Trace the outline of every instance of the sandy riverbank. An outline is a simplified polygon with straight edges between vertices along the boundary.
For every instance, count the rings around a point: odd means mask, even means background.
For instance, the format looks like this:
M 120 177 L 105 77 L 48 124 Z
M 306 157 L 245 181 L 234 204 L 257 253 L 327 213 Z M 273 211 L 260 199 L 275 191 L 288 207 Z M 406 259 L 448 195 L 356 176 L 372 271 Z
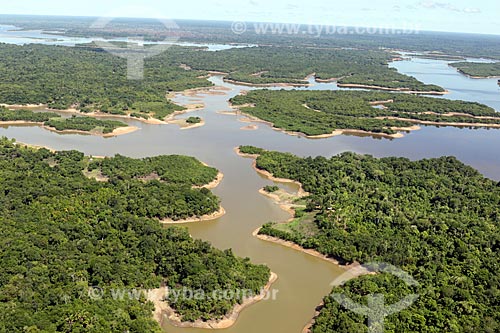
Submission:
M 277 274 L 271 272 L 268 282 L 259 295 L 252 298 L 248 298 L 241 303 L 243 304 L 236 304 L 233 308 L 231 312 L 219 320 L 204 321 L 200 320 L 193 322 L 182 322 L 182 320 L 172 307 L 170 307 L 167 302 L 164 302 L 163 299 L 169 290 L 165 287 L 148 291 L 148 300 L 152 302 L 155 306 L 154 315 L 154 319 L 161 324 L 163 320 L 167 320 L 172 325 L 177 327 L 186 328 L 215 329 L 225 329 L 233 326 L 236 322 L 241 312 L 250 306 L 264 299 L 270 290 L 272 285 L 276 282 L 278 278 Z
M 194 124 L 188 123 L 186 119 L 170 119 L 172 120 L 168 120 L 167 123 L 170 124 L 178 125 L 182 131 L 183 130 L 192 129 L 202 127 L 206 125 L 206 121 L 202 120 L 198 123 L 192 123 Z
M 0 121 L 0 126 L 4 125 L 5 126 L 25 125 L 32 126 L 38 126 L 49 131 L 61 134 L 76 134 L 89 135 L 100 136 L 106 138 L 119 136 L 131 133 L 140 129 L 134 126 L 130 126 L 117 128 L 111 133 L 103 133 L 94 131 L 72 130 L 57 130 L 56 128 L 44 125 L 44 122 L 22 121 Z
M 266 83 L 258 84 L 240 81 L 233 80 L 224 78 L 224 82 L 226 82 L 231 84 L 244 86 L 251 87 L 257 87 L 255 88 L 262 87 L 260 88 L 269 87 L 284 87 L 282 88 L 289 87 L 306 87 L 311 86 L 313 85 L 308 82 L 304 81 L 303 83 Z
M 274 175 L 267 171 L 259 169 L 256 164 L 257 162 L 256 160 L 259 155 L 257 154 L 246 154 L 241 152 L 239 148 L 240 147 L 236 147 L 235 146 L 234 151 L 238 156 L 246 158 L 251 158 L 254 160 L 252 166 L 256 172 L 257 172 L 272 181 L 282 183 L 292 183 L 298 186 L 299 190 L 298 189 L 297 194 L 299 197 L 303 197 L 309 195 L 309 193 L 304 190 L 301 183 L 300 182 L 289 179 L 280 178 L 274 177 Z
M 411 119 L 395 117 L 378 117 L 375 119 L 384 119 L 399 120 L 417 124 L 425 125 L 440 126 L 464 127 L 473 127 L 496 128 L 500 128 L 500 124 L 475 123 L 471 123 L 449 122 L 439 122 L 419 120 L 415 119 Z
M 180 220 L 167 219 L 163 219 L 159 221 L 163 224 L 171 224 L 173 225 L 178 224 L 183 224 L 201 222 L 212 221 L 217 219 L 220 218 L 226 214 L 226 213 L 225 209 L 221 206 L 220 206 L 219 210 L 211 214 L 204 215 L 199 217 L 192 217 Z
M 444 95 L 450 93 L 447 90 L 443 92 L 433 91 L 414 91 L 410 90 L 407 88 L 392 88 L 377 86 L 366 85 L 360 84 L 345 84 L 337 83 L 338 87 L 349 88 L 358 88 L 362 89 L 379 90 L 385 91 L 400 92 L 412 94 L 434 95 Z
M 500 76 L 474 76 L 466 73 L 460 69 L 456 67 L 452 66 L 449 66 L 455 68 L 459 73 L 472 79 L 500 79 Z
M 220 185 L 224 178 L 224 174 L 223 173 L 219 171 L 219 172 L 215 179 L 211 182 L 207 184 L 200 186 L 193 186 L 193 188 L 199 188 L 197 189 L 204 188 L 209 189 L 211 190 L 216 188 Z M 202 162 L 202 164 L 208 167 L 209 167 L 208 165 Z
M 309 135 L 299 132 L 294 132 L 275 127 L 273 122 L 266 121 L 241 111 L 241 107 L 251 107 L 251 105 L 234 105 L 230 102 L 230 107 L 235 109 L 235 111 L 218 111 L 219 114 L 239 116 L 246 116 L 240 121 L 245 122 L 256 122 L 265 124 L 269 126 L 274 130 L 293 136 L 299 136 L 308 139 L 322 139 L 329 138 L 341 135 L 347 135 L 370 136 L 378 138 L 396 139 L 405 137 L 403 133 L 397 133 L 391 134 L 370 132 L 361 130 L 351 129 L 338 129 L 328 133 L 317 135 Z M 398 128 L 391 128 L 396 131 L 412 131 L 420 129 L 420 127 L 410 126 L 412 127 Z
M 251 234 L 255 237 L 261 240 L 270 242 L 293 249 L 326 261 L 342 268 L 349 270 L 350 278 L 355 278 L 364 275 L 373 274 L 356 262 L 348 265 L 342 265 L 337 259 L 330 257 L 312 249 L 306 249 L 292 242 L 283 240 L 275 237 L 259 234 L 261 228 L 258 228 Z M 244 154 L 239 151 L 239 148 L 235 148 L 236 153 L 240 156 L 254 159 L 253 168 L 259 173 L 274 181 L 279 182 L 295 183 L 299 185 L 300 189 L 295 198 L 297 198 L 309 195 L 307 192 L 303 191 L 301 183 L 288 179 L 277 178 L 267 171 L 261 170 L 256 167 L 255 160 L 259 155 L 255 154 Z M 282 199 L 278 194 L 269 193 L 262 189 L 258 192 L 272 200 L 280 206 L 280 208 L 284 210 L 291 215 L 290 219 L 284 223 L 292 221 L 295 213 L 294 206 L 291 201 L 287 203 L 282 201 Z M 319 314 L 322 304 L 320 304 L 316 309 L 315 314 L 309 323 L 303 329 L 302 333 L 309 333 L 314 323 L 315 319 Z
M 254 131 L 259 129 L 260 128 L 256 125 L 250 125 L 242 127 L 241 126 L 240 130 L 247 131 Z
M 253 232 L 253 236 L 254 236 L 262 240 L 268 241 L 280 244 L 322 259 L 345 268 L 351 268 L 360 266 L 359 263 L 354 263 L 350 265 L 341 265 L 338 260 L 327 256 L 315 250 L 310 249 L 306 249 L 294 243 L 277 238 L 265 235 L 259 235 L 260 227 Z M 238 156 L 254 159 L 252 166 L 258 173 L 275 182 L 284 183 L 294 183 L 300 187 L 295 196 L 297 198 L 305 197 L 311 195 L 304 190 L 302 184 L 299 182 L 294 180 L 274 177 L 270 172 L 257 168 L 256 164 L 256 160 L 259 155 L 257 154 L 245 154 L 240 151 L 238 146 L 234 149 Z M 266 192 L 262 189 L 258 192 L 271 199 L 286 211 L 292 215 L 292 220 L 294 215 L 293 205 L 291 201 L 288 203 L 282 202 L 281 197 L 275 194 Z M 369 273 L 367 271 L 363 271 L 361 275 Z

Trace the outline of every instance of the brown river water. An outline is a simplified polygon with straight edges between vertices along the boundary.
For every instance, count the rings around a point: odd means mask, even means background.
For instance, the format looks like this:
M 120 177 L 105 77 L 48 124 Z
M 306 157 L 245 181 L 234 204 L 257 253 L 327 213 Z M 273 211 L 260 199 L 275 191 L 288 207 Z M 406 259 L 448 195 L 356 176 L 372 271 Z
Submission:
M 75 149 L 90 155 L 111 156 L 117 153 L 133 157 L 142 157 L 169 154 L 191 155 L 221 170 L 225 176 L 223 182 L 214 191 L 221 199 L 228 214 L 217 220 L 186 225 L 193 237 L 207 240 L 220 249 L 232 248 L 235 254 L 251 258 L 252 262 L 266 264 L 280 277 L 272 287 L 278 291 L 276 300 L 262 301 L 244 310 L 235 325 L 223 331 L 240 333 L 267 332 L 298 333 L 313 316 L 315 308 L 330 290 L 330 282 L 344 272 L 342 268 L 322 260 L 286 247 L 260 240 L 252 236 L 252 232 L 266 222 L 289 219 L 289 215 L 268 199 L 258 193 L 259 188 L 272 183 L 256 173 L 251 166 L 252 160 L 237 156 L 233 150 L 236 146 L 248 144 L 268 149 L 290 152 L 302 156 L 331 156 L 344 151 L 351 151 L 378 156 L 402 156 L 414 159 L 453 155 L 495 180 L 500 180 L 500 130 L 424 127 L 401 138 L 393 140 L 354 136 L 340 136 L 318 140 L 311 140 L 282 133 L 260 123 L 255 123 L 259 128 L 255 131 L 242 131 L 242 127 L 250 125 L 239 121 L 237 116 L 219 114 L 218 111 L 229 111 L 228 99 L 249 88 L 223 83 L 221 77 L 211 77 L 214 83 L 232 89 L 223 95 L 202 95 L 198 97 L 179 97 L 175 100 L 180 103 L 205 103 L 205 108 L 179 117 L 200 116 L 206 121 L 206 126 L 182 131 L 175 125 L 149 125 L 133 120 L 127 122 L 141 129 L 132 134 L 106 139 L 94 136 L 56 134 L 35 126 L 18 126 L 0 127 L 0 135 L 16 139 L 21 142 L 62 150 Z M 410 74 L 427 83 L 437 83 L 451 91 L 445 98 L 456 98 L 484 103 L 500 111 L 500 90 L 495 80 L 473 80 L 459 74 L 442 61 L 416 59 L 392 64 L 402 72 Z M 175 333 L 207 332 L 206 330 L 177 328 L 165 323 L 165 331 Z M 335 83 L 315 85 L 306 89 L 337 89 Z M 294 184 L 278 184 L 289 191 L 298 190 Z

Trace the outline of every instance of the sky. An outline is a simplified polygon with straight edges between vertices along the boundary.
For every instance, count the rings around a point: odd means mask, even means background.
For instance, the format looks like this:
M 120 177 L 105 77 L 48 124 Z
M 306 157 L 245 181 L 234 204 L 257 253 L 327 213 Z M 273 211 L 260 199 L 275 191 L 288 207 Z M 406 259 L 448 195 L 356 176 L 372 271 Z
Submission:
M 153 0 L 132 1 L 124 0 L 91 0 L 79 1 L 57 0 L 17 0 L 0 0 L 0 14 L 17 14 L 130 17 L 159 17 L 173 19 L 188 19 L 219 20 L 237 22 L 273 22 L 296 23 L 339 26 L 363 26 L 383 28 L 400 28 L 431 31 L 441 31 L 495 34 L 500 35 L 500 25 L 498 17 L 500 13 L 500 0 L 457 0 L 453 1 L 441 0 L 437 1 L 429 0 L 319 0 Z

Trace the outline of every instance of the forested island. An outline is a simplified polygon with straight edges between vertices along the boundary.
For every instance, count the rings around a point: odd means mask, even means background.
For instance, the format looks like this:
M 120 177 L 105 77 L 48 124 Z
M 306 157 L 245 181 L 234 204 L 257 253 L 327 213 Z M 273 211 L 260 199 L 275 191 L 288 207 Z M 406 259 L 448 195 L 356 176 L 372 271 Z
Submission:
M 161 332 L 159 325 L 153 319 L 154 306 L 143 297 L 135 298 L 126 293 L 123 299 L 111 296 L 112 290 L 146 290 L 159 288 L 161 284 L 176 290 L 184 288 L 210 293 L 215 290 L 251 290 L 257 293 L 269 281 L 270 273 L 268 267 L 251 264 L 249 260 L 235 257 L 230 250 L 222 251 L 215 249 L 205 242 L 191 239 L 187 229 L 176 227 L 162 228 L 157 218 L 190 216 L 217 209 L 219 205 L 218 199 L 206 189 L 196 189 L 192 186 L 210 181 L 216 171 L 191 158 L 180 156 L 163 156 L 141 160 L 130 159 L 122 156 L 104 159 L 89 158 L 76 151 L 52 152 L 48 150 L 22 147 L 6 139 L 0 139 L 1 217 L 2 250 L 0 280 L 0 316 L 3 330 L 7 332 L 145 332 Z M 236 296 L 232 298 L 206 300 L 182 299 L 169 304 L 184 321 L 221 319 L 243 300 Z M 109 179 L 97 181 L 89 173 L 97 171 Z M 160 180 L 140 178 L 151 172 L 157 172 Z M 97 289 L 97 296 L 88 291 Z
M 21 123 L 32 124 L 38 124 L 50 130 L 58 132 L 84 133 L 107 136 L 129 133 L 137 129 L 119 121 L 106 120 L 96 119 L 91 117 L 81 116 L 73 116 L 69 118 L 62 118 L 59 114 L 51 112 L 35 112 L 31 110 L 23 109 L 17 109 L 11 110 L 4 107 L 0 106 L 0 125 L 5 124 L 12 124 Z
M 488 63 L 461 62 L 451 63 L 450 66 L 454 67 L 460 72 L 471 77 L 476 78 L 495 78 L 500 77 L 500 62 Z
M 500 253 L 497 248 L 500 237 L 497 227 L 500 217 L 500 183 L 488 179 L 472 168 L 451 157 L 445 157 L 415 161 L 394 157 L 377 159 L 373 157 L 347 153 L 332 157 L 301 158 L 290 154 L 267 151 L 253 147 L 240 147 L 240 152 L 256 156 L 256 167 L 277 177 L 299 181 L 310 196 L 304 199 L 305 207 L 296 210 L 295 219 L 288 223 L 268 223 L 259 232 L 277 239 L 291 241 L 306 249 L 313 249 L 343 263 L 378 261 L 392 264 L 403 269 L 419 282 L 420 287 L 409 287 L 396 277 L 386 274 L 368 275 L 348 282 L 343 286 L 334 288 L 333 292 L 342 293 L 361 303 L 366 301 L 364 294 L 383 293 L 387 303 L 394 303 L 406 295 L 415 293 L 420 295 L 416 303 L 409 308 L 386 318 L 386 329 L 395 332 L 474 332 L 497 332 L 500 320 L 499 293 L 495 286 L 499 286 L 498 267 Z M 312 332 L 345 332 L 362 331 L 366 329 L 365 317 L 346 310 L 331 298 L 326 296 L 322 309 L 312 328 Z
M 389 68 L 387 63 L 397 56 L 385 51 L 363 50 L 325 50 L 282 47 L 265 47 L 232 49 L 215 52 L 206 52 L 203 48 L 172 46 L 167 53 L 145 60 L 144 80 L 127 80 L 127 60 L 105 52 L 95 44 L 82 45 L 75 47 L 46 46 L 33 44 L 22 46 L 2 44 L 0 50 L 4 70 L 0 71 L 0 103 L 11 105 L 42 104 L 49 108 L 64 110 L 73 108 L 83 113 L 100 113 L 123 116 L 131 116 L 143 121 L 152 118 L 159 120 L 186 109 L 169 101 L 166 93 L 196 88 L 213 86 L 206 76 L 209 71 L 225 72 L 227 81 L 253 85 L 274 85 L 278 84 L 307 85 L 306 77 L 312 74 L 319 80 L 338 79 L 338 84 L 355 87 L 360 86 L 377 89 L 412 91 L 418 93 L 443 93 L 444 89 L 434 85 L 426 85 L 412 77 L 398 73 L 396 69 Z
M 270 47 L 262 46 L 256 47 L 231 49 L 217 52 L 192 52 L 188 49 L 184 49 L 184 55 L 179 57 L 183 63 L 193 69 L 221 72 L 227 73 L 226 80 L 233 83 L 261 86 L 280 84 L 297 85 L 308 85 L 307 77 L 312 74 L 320 81 L 337 80 L 340 85 L 364 85 L 376 88 L 380 87 L 393 90 L 403 90 L 419 92 L 443 93 L 444 89 L 435 85 L 427 85 L 410 76 L 398 73 L 396 69 L 388 68 L 388 63 L 398 56 L 387 51 L 365 50 L 319 49 L 312 49 L 288 47 Z
M 244 113 L 270 123 L 276 128 L 282 129 L 288 132 L 304 134 L 309 137 L 326 137 L 344 132 L 361 131 L 391 137 L 398 137 L 397 132 L 401 130 L 411 130 L 414 124 L 462 126 L 500 127 L 500 115 L 492 108 L 476 102 L 456 101 L 429 97 L 417 96 L 409 94 L 362 91 L 287 91 L 255 90 L 235 97 L 231 100 L 232 104 L 240 109 Z
M 127 60 L 105 52 L 99 48 L 89 46 L 81 47 L 64 47 L 39 45 L 33 44 L 23 46 L 0 44 L 0 56 L 3 66 L 0 72 L 0 103 L 12 105 L 41 104 L 46 105 L 50 108 L 63 110 L 71 108 L 75 108 L 83 113 L 99 112 L 114 115 L 130 115 L 139 119 L 155 118 L 161 120 L 176 111 L 185 109 L 169 101 L 166 97 L 168 91 L 180 91 L 192 88 L 212 86 L 210 82 L 201 77 L 205 72 L 183 70 L 166 57 L 157 57 L 146 60 L 144 80 L 128 80 L 126 75 L 127 71 Z

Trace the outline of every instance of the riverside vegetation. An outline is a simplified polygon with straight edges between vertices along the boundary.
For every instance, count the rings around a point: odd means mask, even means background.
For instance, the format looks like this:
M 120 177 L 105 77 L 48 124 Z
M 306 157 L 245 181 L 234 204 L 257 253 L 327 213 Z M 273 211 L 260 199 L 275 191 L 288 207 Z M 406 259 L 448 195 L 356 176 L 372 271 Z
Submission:
M 410 76 L 400 74 L 394 69 L 388 67 L 388 62 L 397 56 L 388 52 L 369 50 L 309 49 L 291 47 L 251 47 L 212 52 L 192 52 L 188 49 L 184 49 L 184 54 L 179 58 L 192 69 L 216 71 L 228 73 L 225 79 L 250 84 L 275 84 L 280 83 L 307 84 L 306 77 L 313 73 L 317 79 L 323 80 L 338 79 L 339 84 L 357 84 L 418 91 L 444 92 L 444 88 L 434 85 L 427 85 Z
M 295 219 L 288 223 L 268 223 L 261 229 L 259 233 L 294 242 L 307 249 L 312 249 L 345 263 L 378 261 L 392 264 L 405 270 L 419 282 L 420 287 L 409 287 L 397 278 L 386 274 L 368 275 L 348 282 L 343 286 L 334 288 L 333 292 L 346 294 L 358 303 L 365 304 L 367 294 L 379 293 L 384 294 L 387 305 L 400 300 L 406 295 L 415 293 L 420 295 L 415 304 L 409 308 L 386 318 L 386 330 L 392 332 L 497 332 L 500 328 L 500 317 L 498 263 L 500 259 L 498 248 L 500 237 L 497 227 L 500 221 L 500 183 L 488 179 L 472 168 L 463 164 L 453 157 L 445 157 L 412 161 L 405 158 L 377 158 L 348 153 L 332 157 L 301 158 L 287 153 L 272 152 L 253 147 L 240 147 L 241 153 L 258 154 L 256 167 L 271 173 L 276 177 L 297 180 L 310 195 L 305 200 L 305 208 L 297 210 Z M 324 304 L 312 328 L 313 333 L 366 331 L 366 318 L 346 310 L 330 297 L 325 297 Z
M 164 284 L 172 288 L 186 288 L 210 293 L 214 290 L 252 290 L 257 293 L 268 281 L 270 274 L 268 267 L 250 264 L 249 260 L 235 257 L 230 250 L 221 251 L 200 240 L 193 240 L 185 228 L 175 227 L 163 228 L 157 220 L 164 217 L 180 218 L 216 210 L 219 205 L 218 199 L 206 189 L 194 189 L 193 185 L 212 180 L 215 171 L 190 158 L 177 156 L 135 160 L 119 156 L 96 161 L 76 151 L 52 152 L 46 149 L 36 149 L 21 147 L 6 139 L 0 139 L 1 219 L 0 227 L 2 236 L 0 260 L 0 331 L 12 332 L 161 332 L 159 325 L 152 319 L 154 306 L 143 297 L 137 299 L 126 296 L 122 299 L 113 298 L 111 289 L 152 289 Z M 242 300 L 236 296 L 230 299 L 184 300 L 170 304 L 184 321 L 220 319 Z M 98 182 L 90 177 L 89 165 L 93 171 L 105 174 L 110 180 Z M 151 171 L 157 172 L 163 180 L 147 180 L 137 178 Z M 102 288 L 102 297 L 91 297 L 89 290 L 92 286 Z M 161 169 L 164 162 L 169 165 L 168 170 Z
M 43 104 L 54 109 L 75 108 L 84 113 L 99 112 L 117 115 L 128 115 L 138 118 L 156 118 L 162 120 L 168 115 L 185 109 L 169 101 L 166 97 L 167 92 L 180 91 L 213 85 L 206 79 L 207 71 L 219 71 L 228 72 L 227 79 L 253 84 L 270 83 L 290 83 L 307 84 L 304 78 L 314 72 L 319 79 L 341 78 L 338 83 L 360 84 L 418 91 L 429 91 L 442 92 L 443 88 L 433 85 L 426 85 L 412 77 L 401 74 L 386 65 L 395 56 L 386 51 L 352 50 L 311 50 L 298 48 L 268 47 L 233 49 L 208 53 L 201 48 L 172 46 L 166 54 L 146 59 L 145 64 L 144 80 L 127 80 L 127 60 L 111 55 L 92 43 L 75 47 L 47 46 L 34 44 L 22 46 L 2 44 L 0 48 L 2 67 L 0 74 L 0 103 L 15 105 L 22 104 Z M 190 66 L 190 70 L 183 69 L 182 64 Z
M 0 106 L 0 122 L 14 122 L 18 121 L 39 123 L 59 131 L 74 130 L 88 132 L 96 132 L 104 134 L 112 133 L 116 129 L 122 127 L 127 127 L 128 125 L 120 121 L 102 120 L 84 116 L 78 117 L 74 116 L 70 118 L 63 118 L 58 114 L 51 112 L 36 112 L 29 110 L 11 110 Z
M 500 124 L 500 117 L 494 109 L 485 105 L 474 102 L 456 101 L 408 94 L 362 91 L 287 91 L 256 90 L 234 97 L 231 101 L 234 105 L 239 106 L 241 111 L 257 118 L 273 123 L 274 127 L 311 136 L 329 134 L 336 130 L 348 129 L 361 130 L 373 133 L 393 134 L 397 132 L 394 128 L 407 127 L 414 125 L 410 120 L 418 122 L 423 121 L 431 121 L 444 125 L 456 123 L 465 123 Z M 373 107 L 370 103 L 385 106 L 381 109 Z
M 205 73 L 194 71 L 186 71 L 170 63 L 167 58 L 153 58 L 146 61 L 145 80 L 128 80 L 126 76 L 127 70 L 127 60 L 112 55 L 92 46 L 68 47 L 47 46 L 34 44 L 23 46 L 1 44 L 0 49 L 0 57 L 2 61 L 0 76 L 0 102 L 7 104 L 45 104 L 54 109 L 66 109 L 73 107 L 85 113 L 98 111 L 116 115 L 131 115 L 140 118 L 152 117 L 162 119 L 174 112 L 185 109 L 168 101 L 165 94 L 169 91 L 176 91 L 212 85 L 207 79 L 197 77 Z
M 463 62 L 458 62 L 456 63 L 451 63 L 450 66 L 457 68 L 460 72 L 473 77 L 500 77 L 500 62 L 490 63 L 485 63 Z

